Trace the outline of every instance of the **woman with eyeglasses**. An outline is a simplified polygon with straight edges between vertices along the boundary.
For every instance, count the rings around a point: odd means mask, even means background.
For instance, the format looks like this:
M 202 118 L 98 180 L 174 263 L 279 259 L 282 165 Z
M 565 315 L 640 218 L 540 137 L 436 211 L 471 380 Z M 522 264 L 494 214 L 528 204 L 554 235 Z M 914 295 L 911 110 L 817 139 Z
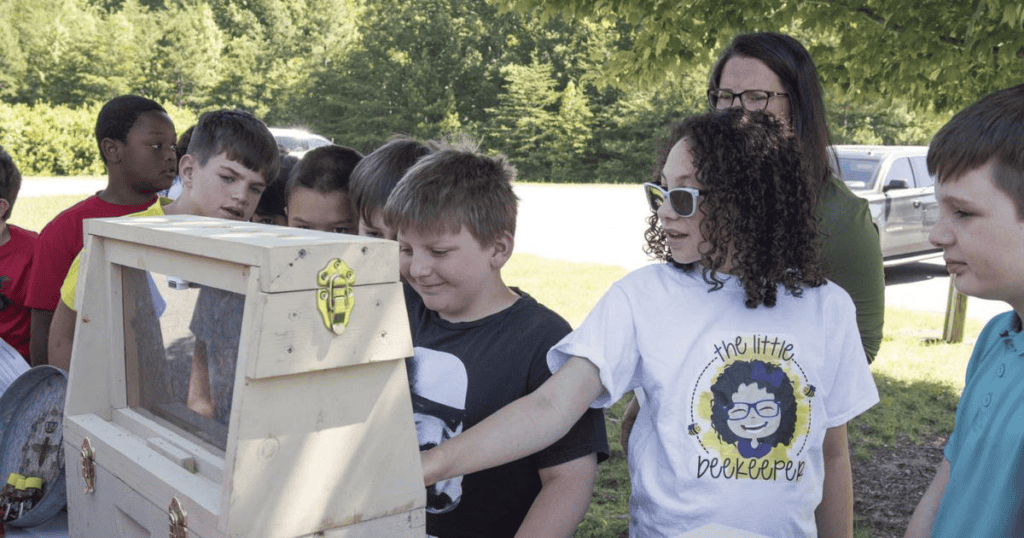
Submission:
M 878 233 L 871 220 L 867 202 L 853 194 L 829 167 L 830 140 L 822 91 L 814 62 L 805 48 L 795 38 L 775 33 L 754 33 L 737 36 L 721 54 L 709 79 L 708 101 L 712 109 L 740 107 L 749 111 L 763 110 L 788 123 L 799 139 L 817 201 L 816 212 L 821 221 L 819 229 L 823 239 L 822 255 L 828 271 L 827 277 L 848 292 L 856 305 L 859 330 L 868 361 L 872 362 L 880 346 L 884 317 L 884 277 Z
M 665 262 L 640 268 L 614 284 L 579 327 L 553 347 L 547 358 L 554 375 L 533 393 L 518 400 L 447 442 L 422 454 L 426 485 L 525 457 L 560 439 L 589 407 L 609 407 L 630 390 L 643 389 L 647 397 L 630 443 L 630 537 L 675 536 L 698 528 L 726 536 L 732 529 L 768 536 L 852 536 L 852 482 L 845 424 L 878 402 L 878 396 L 858 335 L 854 304 L 843 290 L 826 280 L 815 213 L 815 192 L 804 178 L 807 169 L 793 132 L 771 115 L 732 108 L 691 117 L 675 127 L 661 155 L 654 181 L 644 185 L 650 207 L 660 225 L 646 235 L 649 251 Z

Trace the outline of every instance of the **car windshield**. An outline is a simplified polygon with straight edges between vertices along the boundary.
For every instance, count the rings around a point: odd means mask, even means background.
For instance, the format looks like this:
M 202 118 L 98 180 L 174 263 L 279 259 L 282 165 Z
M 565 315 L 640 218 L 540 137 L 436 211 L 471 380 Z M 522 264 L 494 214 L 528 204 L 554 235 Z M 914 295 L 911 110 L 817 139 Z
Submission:
M 282 145 L 291 152 L 300 151 L 307 151 L 314 148 L 331 144 L 331 142 L 325 138 L 312 134 L 301 137 L 286 135 L 276 135 L 275 137 L 278 143 Z
M 866 190 L 872 187 L 880 163 L 879 159 L 859 157 L 850 157 L 838 156 L 840 172 L 840 177 L 849 188 L 854 191 L 861 190 Z

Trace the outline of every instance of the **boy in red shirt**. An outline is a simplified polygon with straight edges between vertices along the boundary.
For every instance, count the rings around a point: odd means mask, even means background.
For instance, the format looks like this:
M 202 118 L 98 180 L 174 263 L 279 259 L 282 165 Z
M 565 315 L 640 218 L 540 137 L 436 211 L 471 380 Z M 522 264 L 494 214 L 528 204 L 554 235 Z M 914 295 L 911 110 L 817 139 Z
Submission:
M 28 363 L 30 316 L 30 310 L 24 305 L 27 290 L 28 278 L 38 234 L 7 223 L 9 219 L 21 185 L 21 174 L 9 156 L 0 145 L 0 337 L 18 351 Z
M 101 157 L 108 168 L 108 183 L 105 189 L 62 212 L 43 228 L 40 234 L 30 279 L 26 305 L 31 308 L 31 364 L 47 364 L 48 333 L 59 298 L 60 287 L 74 258 L 83 248 L 83 220 L 90 218 L 117 217 L 141 211 L 153 204 L 159 191 L 169 188 L 176 174 L 177 164 L 175 152 L 176 135 L 174 125 L 164 108 L 152 100 L 132 95 L 124 95 L 112 99 L 105 104 L 98 116 L 95 133 Z

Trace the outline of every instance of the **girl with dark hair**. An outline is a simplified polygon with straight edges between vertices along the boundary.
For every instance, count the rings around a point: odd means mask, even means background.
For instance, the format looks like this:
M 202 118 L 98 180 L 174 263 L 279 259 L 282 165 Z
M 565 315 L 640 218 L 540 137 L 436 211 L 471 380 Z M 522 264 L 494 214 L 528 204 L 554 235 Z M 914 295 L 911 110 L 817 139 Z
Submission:
M 583 323 L 548 352 L 548 365 L 556 374 L 540 388 L 439 447 L 423 453 L 426 485 L 524 457 L 560 438 L 588 407 L 609 407 L 630 390 L 643 389 L 647 399 L 630 441 L 629 462 L 632 486 L 630 536 L 674 536 L 713 524 L 770 536 L 848 536 L 852 534 L 852 482 L 845 424 L 879 400 L 858 336 L 853 303 L 842 289 L 825 281 L 815 214 L 815 198 L 798 143 L 787 125 L 768 114 L 730 109 L 692 117 L 675 128 L 663 151 L 654 181 L 643 185 L 658 226 L 646 232 L 649 250 L 666 262 L 638 269 L 613 285 Z

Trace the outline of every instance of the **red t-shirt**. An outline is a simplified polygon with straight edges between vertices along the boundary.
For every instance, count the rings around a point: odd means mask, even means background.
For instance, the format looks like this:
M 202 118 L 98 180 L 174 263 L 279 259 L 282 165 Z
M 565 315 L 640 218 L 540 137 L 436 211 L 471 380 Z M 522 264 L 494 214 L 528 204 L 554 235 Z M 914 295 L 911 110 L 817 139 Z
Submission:
M 0 337 L 18 351 L 26 361 L 30 362 L 29 355 L 31 311 L 25 304 L 29 276 L 32 266 L 34 252 L 39 235 L 35 232 L 23 229 L 9 224 L 10 240 L 0 247 Z
M 156 197 L 140 205 L 120 205 L 108 203 L 93 195 L 63 211 L 45 226 L 41 232 L 37 245 L 26 305 L 31 308 L 51 311 L 55 310 L 59 299 L 61 285 L 74 258 L 83 249 L 83 220 L 93 218 L 118 217 L 144 210 L 154 203 Z

